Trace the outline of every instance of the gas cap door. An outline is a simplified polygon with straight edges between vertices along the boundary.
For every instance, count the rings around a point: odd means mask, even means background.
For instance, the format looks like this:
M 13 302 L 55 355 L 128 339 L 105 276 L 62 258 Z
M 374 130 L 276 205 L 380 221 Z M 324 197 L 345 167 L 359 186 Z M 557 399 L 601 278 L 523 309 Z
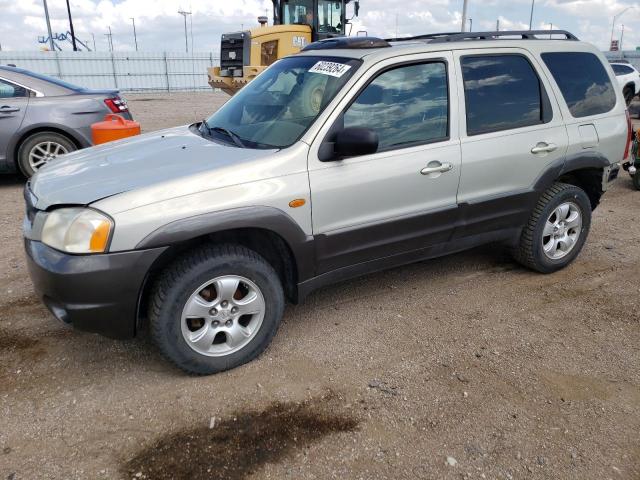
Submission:
M 581 144 L 583 149 L 588 149 L 597 147 L 599 143 L 599 139 L 598 134 L 596 128 L 594 124 L 579 125 L 579 132 L 581 140 Z

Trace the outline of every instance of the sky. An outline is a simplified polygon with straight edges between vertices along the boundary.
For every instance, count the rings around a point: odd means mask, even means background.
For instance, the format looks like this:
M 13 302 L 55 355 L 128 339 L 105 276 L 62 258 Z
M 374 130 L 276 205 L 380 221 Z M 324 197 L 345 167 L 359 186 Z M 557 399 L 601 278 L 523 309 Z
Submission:
M 135 18 L 139 49 L 143 50 L 180 52 L 185 50 L 184 19 L 177 12 L 181 9 L 193 12 L 187 23 L 193 31 L 194 51 L 218 52 L 221 33 L 257 26 L 257 17 L 267 11 L 271 20 L 271 0 L 70 0 L 76 36 L 93 47 L 94 38 L 97 51 L 108 51 L 108 27 L 112 29 L 114 49 L 118 51 L 130 51 L 135 49 L 131 17 Z M 460 30 L 463 0 L 361 0 L 360 16 L 354 20 L 353 34 L 362 30 L 373 36 L 385 37 Z M 634 4 L 616 0 L 536 0 L 533 21 L 534 28 L 549 29 L 551 22 L 555 28 L 569 30 L 583 40 L 591 42 L 601 49 L 609 49 L 613 16 Z M 38 42 L 38 37 L 46 36 L 43 0 L 0 0 L 0 43 L 2 50 L 37 50 L 42 46 Z M 468 0 L 468 18 L 473 19 L 473 30 L 495 30 L 498 18 L 502 29 L 528 29 L 532 0 Z M 640 47 L 640 6 L 630 9 L 618 17 L 615 30 L 615 38 L 619 38 L 624 24 L 623 46 L 625 50 Z M 63 33 L 69 30 L 65 0 L 47 0 L 54 33 Z M 62 43 L 63 50 L 71 50 L 71 45 Z M 191 48 L 191 32 L 187 38 Z M 350 5 L 347 10 L 350 15 L 353 9 Z

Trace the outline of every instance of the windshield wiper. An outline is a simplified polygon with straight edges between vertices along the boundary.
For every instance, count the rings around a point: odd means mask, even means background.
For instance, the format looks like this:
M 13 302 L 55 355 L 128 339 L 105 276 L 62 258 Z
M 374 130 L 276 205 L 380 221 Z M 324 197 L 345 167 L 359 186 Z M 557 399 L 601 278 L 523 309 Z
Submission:
M 207 123 L 206 119 L 204 120 L 203 120 L 198 128 L 198 130 L 208 136 L 211 136 L 211 129 Z M 202 129 L 204 129 L 204 132 L 202 132 Z
M 207 124 L 207 128 L 209 132 L 214 131 L 220 132 L 228 136 L 238 147 L 243 148 L 247 148 L 243 141 L 238 135 L 231 131 L 223 127 L 209 127 Z

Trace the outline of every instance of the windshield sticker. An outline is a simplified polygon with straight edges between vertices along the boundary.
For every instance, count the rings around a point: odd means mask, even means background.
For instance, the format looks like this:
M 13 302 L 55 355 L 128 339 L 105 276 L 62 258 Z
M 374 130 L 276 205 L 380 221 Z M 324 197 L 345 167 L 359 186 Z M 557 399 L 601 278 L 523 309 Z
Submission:
M 308 71 L 311 73 L 317 73 L 321 74 L 328 75 L 339 78 L 343 76 L 351 67 L 350 65 L 326 61 L 319 61 Z

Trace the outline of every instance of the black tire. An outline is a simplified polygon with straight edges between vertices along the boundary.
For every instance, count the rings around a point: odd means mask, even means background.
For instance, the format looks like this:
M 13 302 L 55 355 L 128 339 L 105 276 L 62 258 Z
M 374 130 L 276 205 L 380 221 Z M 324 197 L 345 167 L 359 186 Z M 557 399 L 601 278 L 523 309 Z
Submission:
M 576 186 L 562 183 L 556 183 L 542 194 L 536 206 L 522 232 L 519 244 L 512 252 L 515 259 L 521 264 L 540 273 L 552 273 L 569 265 L 579 254 L 584 245 L 590 229 L 592 209 L 590 201 L 585 191 Z M 572 250 L 561 259 L 551 259 L 543 251 L 543 230 L 548 218 L 558 206 L 567 201 L 571 201 L 578 206 L 582 215 L 582 228 L 578 238 Z
M 629 106 L 632 102 L 635 96 L 635 93 L 633 88 L 624 88 L 623 94 L 627 106 Z
M 203 246 L 185 253 L 165 269 L 156 283 L 151 294 L 149 313 L 151 337 L 164 356 L 180 368 L 190 373 L 201 375 L 213 374 L 237 367 L 254 359 L 264 351 L 271 342 L 279 327 L 283 314 L 285 302 L 283 288 L 277 273 L 262 257 L 245 247 L 234 245 L 220 245 L 218 246 Z M 182 312 L 187 301 L 197 288 L 210 280 L 223 275 L 238 275 L 249 279 L 259 287 L 265 302 L 265 314 L 258 331 L 248 344 L 239 350 L 224 356 L 208 356 L 192 349 L 184 338 L 181 330 Z
M 67 153 L 77 150 L 77 146 L 67 137 L 61 134 L 54 132 L 39 132 L 27 137 L 21 144 L 18 150 L 17 157 L 18 166 L 23 175 L 28 178 L 32 176 L 35 172 L 29 161 L 30 152 L 39 144 L 46 142 L 52 142 L 61 146 L 68 151 Z
M 633 184 L 636 190 L 640 190 L 640 172 L 638 173 L 636 173 L 632 178 Z

